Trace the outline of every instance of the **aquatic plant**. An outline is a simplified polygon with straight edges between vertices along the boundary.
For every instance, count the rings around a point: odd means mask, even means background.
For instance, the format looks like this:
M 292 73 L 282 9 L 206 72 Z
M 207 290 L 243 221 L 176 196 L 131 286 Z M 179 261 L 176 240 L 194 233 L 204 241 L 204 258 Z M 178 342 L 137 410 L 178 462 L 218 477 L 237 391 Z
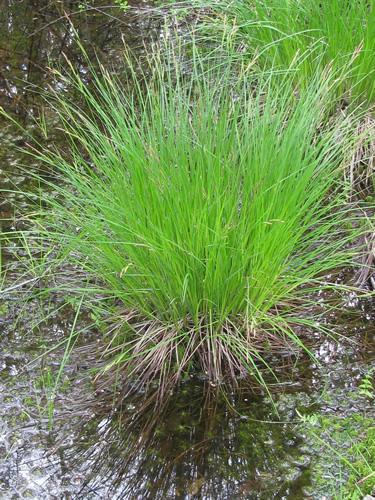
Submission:
M 309 78 L 313 77 L 317 68 L 332 64 L 342 84 L 338 87 L 338 95 L 347 99 L 352 95 L 366 97 L 368 102 L 373 101 L 375 89 L 374 69 L 375 65 L 375 25 L 373 21 L 375 5 L 374 0 L 325 0 L 318 2 L 314 0 L 222 0 L 211 2 L 197 0 L 192 4 L 204 9 L 204 23 L 202 27 L 206 36 L 221 38 L 224 33 L 226 39 L 243 58 L 256 59 L 259 68 L 289 68 L 293 60 L 299 64 L 298 77 L 302 79 L 302 83 L 308 84 Z M 179 2 L 171 2 L 178 10 Z M 185 8 L 187 4 L 181 3 L 181 9 Z M 351 74 L 346 73 L 351 67 Z
M 150 54 L 143 72 L 129 54 L 125 58 L 128 75 L 118 78 L 102 67 L 98 72 L 91 67 L 84 81 L 71 63 L 69 75 L 56 71 L 54 78 L 65 86 L 73 86 L 84 102 L 84 107 L 74 104 L 62 90 L 50 91 L 49 104 L 58 114 L 68 145 L 60 150 L 34 142 L 26 151 L 45 166 L 36 178 L 45 188 L 39 197 L 29 194 L 37 203 L 30 227 L 22 233 L 22 240 L 28 249 L 33 275 L 37 275 L 38 261 L 43 280 L 39 280 L 37 294 L 56 289 L 78 299 L 104 317 L 112 316 L 102 353 L 106 360 L 104 371 L 114 370 L 113 381 L 123 374 L 141 384 L 159 380 L 161 393 L 191 369 L 198 369 L 214 383 L 249 375 L 265 386 L 261 366 L 269 367 L 264 353 L 291 349 L 295 352 L 305 349 L 301 334 L 309 325 L 331 335 L 329 327 L 319 320 L 323 310 L 312 307 L 311 293 L 318 289 L 335 288 L 335 273 L 342 267 L 352 265 L 355 252 L 350 245 L 357 227 L 341 180 L 342 166 L 354 146 L 352 129 L 357 117 L 332 121 L 327 110 L 333 109 L 336 76 L 329 71 L 316 72 L 309 87 L 296 92 L 293 72 L 250 73 L 233 62 L 223 51 L 202 55 L 193 43 L 187 65 L 182 52 L 172 47 Z M 30 250 L 35 244 L 39 251 L 35 257 Z M 353 229 L 348 235 L 345 229 L 349 223 Z
M 354 500 L 361 499 L 373 492 L 375 484 L 375 472 L 374 468 L 375 448 L 374 442 L 375 436 L 375 429 L 373 425 L 373 418 L 364 414 L 357 413 L 346 418 L 341 414 L 324 415 L 320 414 L 302 415 L 297 410 L 297 414 L 301 419 L 301 430 L 310 448 L 319 450 L 320 459 L 313 465 L 311 472 L 313 483 L 321 495 L 327 494 L 341 500 Z M 349 397 L 345 393 L 345 398 Z

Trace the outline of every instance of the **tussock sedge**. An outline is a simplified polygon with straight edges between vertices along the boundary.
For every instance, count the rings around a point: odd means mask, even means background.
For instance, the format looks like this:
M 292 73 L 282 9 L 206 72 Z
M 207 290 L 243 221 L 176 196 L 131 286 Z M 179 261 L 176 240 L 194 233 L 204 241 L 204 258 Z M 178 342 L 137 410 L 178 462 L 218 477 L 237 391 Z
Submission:
M 333 65 L 336 74 L 341 80 L 337 94 L 347 100 L 354 96 L 359 96 L 370 104 L 375 96 L 375 0 L 272 0 L 222 0 L 211 2 L 196 0 L 192 4 L 205 10 L 205 22 L 201 26 L 206 36 L 217 37 L 224 37 L 229 45 L 236 49 L 240 56 L 256 63 L 253 65 L 263 70 L 272 68 L 287 69 L 294 61 L 298 66 L 298 76 L 305 84 L 309 84 L 309 79 L 313 77 L 318 67 L 322 68 L 329 64 Z M 180 2 L 173 3 L 178 10 Z
M 358 253 L 350 243 L 358 225 L 343 183 L 342 169 L 358 141 L 352 132 L 355 115 L 332 122 L 328 112 L 335 103 L 335 80 L 331 70 L 316 73 L 309 86 L 296 90 L 294 72 L 249 73 L 231 61 L 230 56 L 202 55 L 193 43 L 187 72 L 181 52 L 172 48 L 150 54 L 143 72 L 128 54 L 123 57 L 128 76 L 117 77 L 102 67 L 90 71 L 91 85 L 87 85 L 71 64 L 69 73 L 55 72 L 55 79 L 74 89 L 84 106 L 75 105 L 63 91 L 51 91 L 48 104 L 57 112 L 68 145 L 61 149 L 32 142 L 26 152 L 41 161 L 40 183 L 47 188 L 36 198 L 37 208 L 28 230 L 21 234 L 25 246 L 40 248 L 35 258 L 29 250 L 34 277 L 38 268 L 36 261 L 39 257 L 46 290 L 60 290 L 79 300 L 84 295 L 84 305 L 107 318 L 110 303 L 112 320 L 103 345 L 104 371 L 146 385 L 158 379 L 161 394 L 190 370 L 198 370 L 215 384 L 250 376 L 264 386 L 263 368 L 271 369 L 264 353 L 306 350 L 301 333 L 311 326 L 332 334 L 312 306 L 311 291 L 335 287 L 335 273 L 352 264 Z M 76 272 L 77 279 L 66 276 Z M 42 280 L 36 293 L 41 294 Z

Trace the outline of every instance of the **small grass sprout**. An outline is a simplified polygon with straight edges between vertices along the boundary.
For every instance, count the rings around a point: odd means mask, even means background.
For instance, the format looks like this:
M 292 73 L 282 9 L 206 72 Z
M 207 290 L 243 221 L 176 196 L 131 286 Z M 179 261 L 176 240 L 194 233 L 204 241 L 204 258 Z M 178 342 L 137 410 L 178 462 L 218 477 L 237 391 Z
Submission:
M 374 369 L 370 369 L 366 374 L 361 380 L 361 382 L 359 385 L 359 394 L 365 396 L 371 400 L 374 400 L 374 395 L 373 378 L 373 374 L 375 370 L 375 367 Z

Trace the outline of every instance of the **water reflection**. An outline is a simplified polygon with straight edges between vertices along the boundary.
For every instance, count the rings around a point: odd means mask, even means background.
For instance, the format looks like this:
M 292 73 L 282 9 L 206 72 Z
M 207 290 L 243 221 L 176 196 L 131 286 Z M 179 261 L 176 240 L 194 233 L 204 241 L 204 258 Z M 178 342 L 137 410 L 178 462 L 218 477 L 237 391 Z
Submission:
M 73 445 L 66 439 L 56 443 L 54 453 L 56 470 L 64 464 L 70 464 L 70 470 L 74 470 L 71 481 L 80 481 L 80 487 L 75 490 L 75 498 L 178 499 L 200 498 L 205 499 L 225 499 L 229 498 L 258 499 L 281 498 L 289 492 L 292 484 L 295 491 L 302 495 L 302 487 L 308 479 L 306 469 L 309 460 L 297 468 L 295 464 L 301 439 L 295 436 L 290 427 L 282 424 L 269 424 L 275 416 L 269 402 L 240 391 L 233 402 L 235 409 L 231 409 L 219 392 L 208 389 L 202 380 L 194 378 L 185 382 L 161 413 L 157 415 L 152 405 L 138 414 L 138 402 L 134 399 L 109 413 L 103 407 L 103 414 L 97 413 L 78 430 Z
M 41 92 L 51 84 L 59 91 L 67 91 L 60 81 L 54 79 L 49 67 L 64 66 L 67 58 L 82 75 L 87 74 L 87 62 L 76 42 L 78 36 L 90 60 L 95 61 L 96 57 L 114 70 L 123 65 L 124 42 L 139 55 L 144 49 L 144 42 L 155 38 L 159 35 L 161 21 L 152 12 L 153 1 L 137 0 L 129 2 L 129 8 L 125 11 L 113 2 L 108 3 L 104 0 L 0 0 L 0 105 L 25 128 L 24 132 L 0 115 L 0 230 L 4 232 L 21 229 L 15 213 L 24 214 L 30 211 L 30 199 L 22 193 L 36 192 L 39 188 L 28 173 L 41 170 L 38 162 L 19 151 L 29 139 L 29 134 L 45 145 L 45 139 L 38 125 L 42 123 L 49 131 L 49 139 L 63 148 L 63 142 L 59 136 L 57 118 L 53 112 L 41 104 Z M 18 258 L 11 244 L 5 243 L 0 248 L 3 263 Z M 78 98 L 70 88 L 72 102 Z
M 101 0 L 86 2 L 76 0 L 0 0 L 0 105 L 24 117 L 33 105 L 35 96 L 33 90 L 47 86 L 49 75 L 46 66 L 64 62 L 64 53 L 78 70 L 84 69 L 85 65 L 83 57 L 75 42 L 77 34 L 92 60 L 98 55 L 101 61 L 111 59 L 112 65 L 116 60 L 117 55 L 121 53 L 122 36 L 133 50 L 143 50 L 143 41 L 157 35 L 160 24 L 152 14 L 152 1 L 136 0 L 129 2 L 129 9 L 125 11 L 113 2 L 111 7 L 106 2 Z

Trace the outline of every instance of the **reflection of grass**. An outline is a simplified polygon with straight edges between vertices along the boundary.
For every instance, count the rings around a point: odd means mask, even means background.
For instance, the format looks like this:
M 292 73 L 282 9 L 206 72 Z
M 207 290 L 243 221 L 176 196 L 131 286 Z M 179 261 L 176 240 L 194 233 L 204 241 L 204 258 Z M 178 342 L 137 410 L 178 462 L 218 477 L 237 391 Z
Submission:
M 197 0 L 195 4 L 206 8 L 211 6 L 216 16 L 203 26 L 213 26 L 210 31 L 211 37 L 225 29 L 229 35 L 228 40 L 238 39 L 239 51 L 252 58 L 256 56 L 258 65 L 263 68 L 268 67 L 288 68 L 292 61 L 299 60 L 299 77 L 313 77 L 319 65 L 325 66 L 329 64 L 339 73 L 350 66 L 352 75 L 343 78 L 339 93 L 361 95 L 366 94 L 369 101 L 374 98 L 375 86 L 374 72 L 375 64 L 375 26 L 374 19 L 375 2 L 371 0 L 346 1 L 338 0 L 262 0 L 222 0 L 211 2 Z
M 262 352 L 290 344 L 303 347 L 295 328 L 315 324 L 316 318 L 307 319 L 302 311 L 309 306 L 308 293 L 317 287 L 332 287 L 323 277 L 352 262 L 352 255 L 345 245 L 352 239 L 341 229 L 351 218 L 344 187 L 338 184 L 340 169 L 353 144 L 350 131 L 356 118 L 330 126 L 326 109 L 332 109 L 335 84 L 328 72 L 314 76 L 309 87 L 296 94 L 293 75 L 234 73 L 231 61 L 203 60 L 193 46 L 190 74 L 180 64 L 180 54 L 171 50 L 165 62 L 157 55 L 150 57 L 148 73 L 139 79 L 128 58 L 131 77 L 127 82 L 115 80 L 104 68 L 98 73 L 92 71 L 93 84 L 90 91 L 73 68 L 66 80 L 86 99 L 87 111 L 77 108 L 62 91 L 51 96 L 51 104 L 56 107 L 70 146 L 69 151 L 29 150 L 64 182 L 50 182 L 54 195 L 42 195 L 39 217 L 33 230 L 23 233 L 28 245 L 40 241 L 56 265 L 52 274 L 63 273 L 63 288 L 78 297 L 89 293 L 87 284 L 82 285 L 61 271 L 67 264 L 91 282 L 92 300 L 102 304 L 103 293 L 120 306 L 107 354 L 109 364 L 148 381 L 155 377 L 177 380 L 192 363 L 216 382 L 226 375 L 252 374 L 263 384 L 257 361 L 263 361 Z

